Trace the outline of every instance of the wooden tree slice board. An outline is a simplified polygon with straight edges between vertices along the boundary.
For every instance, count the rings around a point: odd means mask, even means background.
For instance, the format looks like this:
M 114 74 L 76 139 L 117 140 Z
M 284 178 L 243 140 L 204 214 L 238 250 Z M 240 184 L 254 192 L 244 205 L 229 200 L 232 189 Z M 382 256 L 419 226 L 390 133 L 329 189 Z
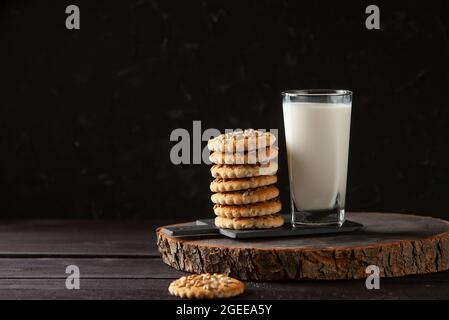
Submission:
M 236 240 L 223 237 L 194 239 L 182 239 L 170 237 L 156 230 L 158 248 L 165 263 L 179 270 L 195 273 L 209 272 L 226 273 L 243 280 L 288 280 L 311 279 L 319 280 L 344 279 L 357 279 L 366 277 L 365 268 L 370 265 L 378 265 L 382 277 L 395 277 L 416 274 L 432 273 L 449 269 L 449 221 L 428 217 L 390 213 L 348 213 L 346 218 L 364 225 L 363 229 L 352 233 L 280 238 Z

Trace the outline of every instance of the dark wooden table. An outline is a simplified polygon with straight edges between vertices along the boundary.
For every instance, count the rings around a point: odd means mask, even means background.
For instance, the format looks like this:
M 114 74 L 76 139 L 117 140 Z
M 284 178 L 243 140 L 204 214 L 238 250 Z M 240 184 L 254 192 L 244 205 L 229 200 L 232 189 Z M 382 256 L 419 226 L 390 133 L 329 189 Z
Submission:
M 0 221 L 0 299 L 173 299 L 168 295 L 167 288 L 172 280 L 184 274 L 166 265 L 162 262 L 155 243 L 155 227 L 181 221 L 94 221 L 52 220 L 34 221 L 25 220 L 21 221 Z M 379 290 L 366 290 L 364 280 L 359 280 L 280 282 L 248 282 L 246 293 L 237 299 L 420 299 L 449 298 L 449 271 L 424 275 L 381 279 Z M 65 284 L 67 275 L 65 271 L 68 265 L 77 265 L 80 270 L 80 290 L 67 290 Z

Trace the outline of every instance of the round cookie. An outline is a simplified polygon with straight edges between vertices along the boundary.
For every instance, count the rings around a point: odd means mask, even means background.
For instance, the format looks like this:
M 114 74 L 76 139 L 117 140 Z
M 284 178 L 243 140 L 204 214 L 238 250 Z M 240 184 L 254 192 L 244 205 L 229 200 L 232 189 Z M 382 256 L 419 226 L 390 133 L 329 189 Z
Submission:
M 181 298 L 198 299 L 210 299 L 234 297 L 243 293 L 244 291 L 244 284 L 240 281 L 223 274 L 214 274 L 204 273 L 202 274 L 185 276 L 172 282 L 169 286 L 168 290 L 170 294 Z
M 237 230 L 246 229 L 263 229 L 280 227 L 284 224 L 284 220 L 282 216 L 278 214 L 273 214 L 275 215 L 270 215 L 258 217 L 242 218 L 237 218 L 215 217 L 215 225 L 219 228 L 233 229 Z
M 243 130 L 239 130 L 223 134 L 220 135 L 208 141 L 208 146 L 209 150 L 213 151 L 222 152 L 237 152 L 249 151 L 272 146 L 275 143 L 276 139 L 275 135 L 269 132 L 265 132 L 252 129 L 247 129 Z
M 227 205 L 215 204 L 213 210 L 214 208 L 214 213 L 218 216 L 229 218 L 235 218 L 252 217 L 269 215 L 274 214 L 281 211 L 282 207 L 281 202 L 277 199 L 256 203 L 244 205 Z
M 279 189 L 275 186 L 271 185 L 269 186 L 265 186 L 253 189 L 235 191 L 231 192 L 217 193 L 213 194 L 211 197 L 212 202 L 216 204 L 229 205 L 242 205 L 255 203 L 262 202 L 276 198 L 279 194 Z
M 273 184 L 277 182 L 277 175 L 269 175 L 267 176 L 261 176 L 245 178 L 233 179 L 229 179 L 217 178 L 211 182 L 210 187 L 211 192 L 224 192 L 235 191 L 239 190 L 252 189 Z
M 220 177 L 221 178 L 226 179 L 243 178 L 260 176 L 267 175 L 275 175 L 278 169 L 278 165 L 277 161 L 272 161 L 266 164 L 260 164 L 250 165 L 252 164 L 244 165 L 229 165 L 219 164 L 211 166 L 211 173 L 214 178 Z
M 267 163 L 275 159 L 278 155 L 278 149 L 275 147 L 270 147 L 246 152 L 237 152 L 233 153 L 231 152 L 219 152 L 215 151 L 209 156 L 209 160 L 213 163 L 218 164 L 230 164 L 234 165 L 243 164 L 250 164 Z

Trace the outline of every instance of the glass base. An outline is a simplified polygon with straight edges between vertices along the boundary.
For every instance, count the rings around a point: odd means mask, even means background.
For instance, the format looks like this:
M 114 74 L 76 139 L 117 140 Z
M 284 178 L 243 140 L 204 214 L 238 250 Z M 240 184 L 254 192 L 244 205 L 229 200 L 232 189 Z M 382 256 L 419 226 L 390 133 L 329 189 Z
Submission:
M 345 220 L 345 210 L 340 208 L 334 208 L 336 209 L 324 210 L 314 210 L 300 211 L 296 211 L 292 213 L 292 227 L 305 225 L 310 226 L 327 226 L 331 225 L 342 226 Z

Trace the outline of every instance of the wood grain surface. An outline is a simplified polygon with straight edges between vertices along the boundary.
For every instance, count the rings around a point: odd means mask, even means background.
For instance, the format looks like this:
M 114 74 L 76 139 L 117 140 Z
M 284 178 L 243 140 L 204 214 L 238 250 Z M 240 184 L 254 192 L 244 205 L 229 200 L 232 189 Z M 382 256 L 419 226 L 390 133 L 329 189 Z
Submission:
M 390 213 L 348 213 L 348 219 L 363 224 L 363 229 L 352 233 L 315 236 L 238 240 L 221 237 L 210 239 L 189 240 L 169 237 L 157 230 L 158 246 L 164 262 L 177 269 L 190 272 L 221 272 L 228 273 L 243 280 L 289 280 L 312 279 L 316 280 L 357 279 L 366 277 L 365 269 L 369 265 L 379 266 L 382 277 L 395 277 L 413 274 L 423 274 L 447 270 L 449 266 L 449 223 L 443 220 L 427 217 Z
M 1 221 L 0 226 L 0 299 L 174 299 L 167 291 L 169 283 L 185 273 L 174 269 L 163 263 L 160 255 L 156 250 L 155 230 L 157 226 L 165 225 L 181 221 L 116 221 L 44 220 L 42 221 Z M 367 290 L 363 279 L 327 281 L 282 281 L 260 282 L 246 281 L 246 292 L 236 299 L 389 299 L 410 299 L 449 298 L 449 271 L 396 278 L 385 278 L 381 280 L 381 288 L 377 290 Z M 80 268 L 80 290 L 67 290 L 65 286 L 66 275 L 65 268 L 73 263 Z

